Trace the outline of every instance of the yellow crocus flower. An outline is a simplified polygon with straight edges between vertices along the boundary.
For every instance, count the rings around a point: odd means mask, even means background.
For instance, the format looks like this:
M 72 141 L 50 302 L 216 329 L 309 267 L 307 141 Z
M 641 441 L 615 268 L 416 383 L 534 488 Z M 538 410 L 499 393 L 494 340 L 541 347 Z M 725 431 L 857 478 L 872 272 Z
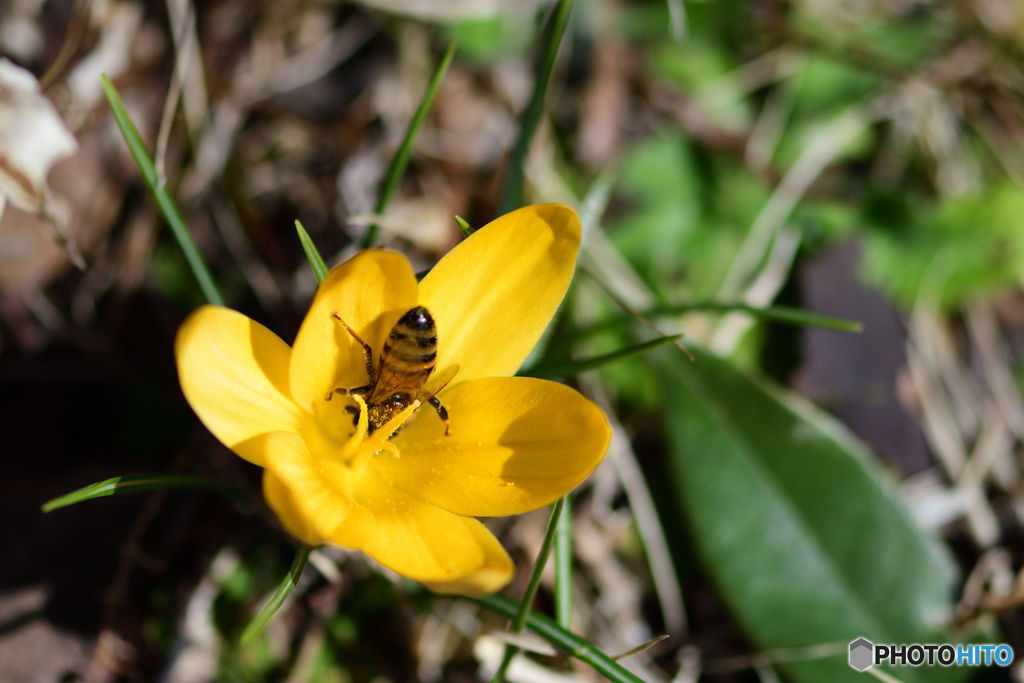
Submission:
M 181 385 L 189 403 L 212 433 L 239 456 L 264 468 L 263 496 L 289 532 L 308 545 L 328 544 L 359 550 L 386 567 L 442 593 L 486 594 L 504 587 L 514 575 L 513 563 L 498 541 L 475 517 L 513 515 L 537 509 L 564 495 L 593 471 L 607 451 L 611 429 L 600 410 L 576 391 L 556 382 L 513 376 L 536 343 L 562 300 L 572 277 L 581 238 L 580 220 L 571 207 L 539 204 L 515 211 L 480 229 L 445 256 L 419 284 L 408 261 L 397 252 L 366 250 L 331 271 L 320 285 L 292 348 L 263 326 L 230 309 L 205 305 L 192 314 L 178 331 L 176 353 Z M 457 373 L 438 395 L 450 417 L 450 435 L 433 407 L 413 405 L 376 430 L 367 430 L 366 405 L 360 397 L 330 397 L 333 391 L 367 385 L 365 352 L 339 318 L 371 346 L 375 363 L 396 320 L 417 305 L 427 307 L 437 327 L 436 377 Z M 360 411 L 354 427 L 353 406 Z

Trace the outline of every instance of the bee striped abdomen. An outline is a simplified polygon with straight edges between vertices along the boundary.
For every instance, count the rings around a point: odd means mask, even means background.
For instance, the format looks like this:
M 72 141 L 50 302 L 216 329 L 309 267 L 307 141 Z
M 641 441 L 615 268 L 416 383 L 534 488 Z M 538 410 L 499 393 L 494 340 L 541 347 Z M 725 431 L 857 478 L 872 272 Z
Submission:
M 382 383 L 411 389 L 420 387 L 434 367 L 437 351 L 437 341 L 436 328 L 433 320 L 426 308 L 420 306 L 412 309 L 403 315 L 394 326 L 385 342 L 381 360 L 381 377 L 391 379 Z

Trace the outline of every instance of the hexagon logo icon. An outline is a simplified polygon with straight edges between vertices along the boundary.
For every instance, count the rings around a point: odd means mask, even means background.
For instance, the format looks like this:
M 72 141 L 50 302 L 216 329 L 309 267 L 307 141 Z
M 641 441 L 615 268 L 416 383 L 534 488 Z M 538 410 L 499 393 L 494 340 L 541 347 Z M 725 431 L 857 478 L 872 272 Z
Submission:
M 859 638 L 849 644 L 849 665 L 853 668 L 862 672 L 872 666 L 873 658 L 873 644 L 864 638 Z

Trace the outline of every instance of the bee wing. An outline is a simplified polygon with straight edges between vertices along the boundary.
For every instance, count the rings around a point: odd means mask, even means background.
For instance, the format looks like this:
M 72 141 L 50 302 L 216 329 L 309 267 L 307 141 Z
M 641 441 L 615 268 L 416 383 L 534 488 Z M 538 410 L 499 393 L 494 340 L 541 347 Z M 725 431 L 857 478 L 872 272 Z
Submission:
M 398 393 L 405 393 L 412 394 L 415 398 L 419 382 L 429 379 L 429 375 L 410 378 L 397 374 L 391 370 L 383 358 L 382 358 L 377 375 L 377 381 L 367 403 L 374 403 L 383 401 Z
M 428 401 L 441 391 L 455 377 L 459 370 L 459 364 L 453 364 L 440 373 L 433 373 L 428 381 L 420 392 L 419 400 L 424 403 Z

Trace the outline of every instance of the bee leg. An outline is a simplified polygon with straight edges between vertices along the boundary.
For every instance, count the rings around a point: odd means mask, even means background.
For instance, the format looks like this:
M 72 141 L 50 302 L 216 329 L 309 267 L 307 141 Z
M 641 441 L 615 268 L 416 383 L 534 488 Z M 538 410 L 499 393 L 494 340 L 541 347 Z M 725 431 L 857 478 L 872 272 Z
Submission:
M 445 435 L 447 438 L 450 434 L 449 416 L 447 410 L 436 396 L 432 396 L 428 401 L 429 404 L 435 408 L 439 416 L 445 425 Z
M 360 411 L 358 407 L 353 405 L 345 406 L 344 410 L 352 415 L 353 426 L 355 427 L 358 426 L 358 422 Z
M 370 389 L 372 385 L 365 385 L 367 386 L 358 387 L 353 389 L 337 388 L 327 395 L 325 401 L 330 401 L 335 393 L 345 396 L 346 395 L 355 395 L 364 396 Z M 348 406 L 346 409 L 354 408 L 354 406 Z
M 342 324 L 353 338 L 364 348 L 366 368 L 368 379 L 368 385 L 371 386 L 375 384 L 376 374 L 373 364 L 373 355 L 372 348 L 359 336 L 357 332 L 341 319 L 336 312 L 332 312 L 332 317 Z

